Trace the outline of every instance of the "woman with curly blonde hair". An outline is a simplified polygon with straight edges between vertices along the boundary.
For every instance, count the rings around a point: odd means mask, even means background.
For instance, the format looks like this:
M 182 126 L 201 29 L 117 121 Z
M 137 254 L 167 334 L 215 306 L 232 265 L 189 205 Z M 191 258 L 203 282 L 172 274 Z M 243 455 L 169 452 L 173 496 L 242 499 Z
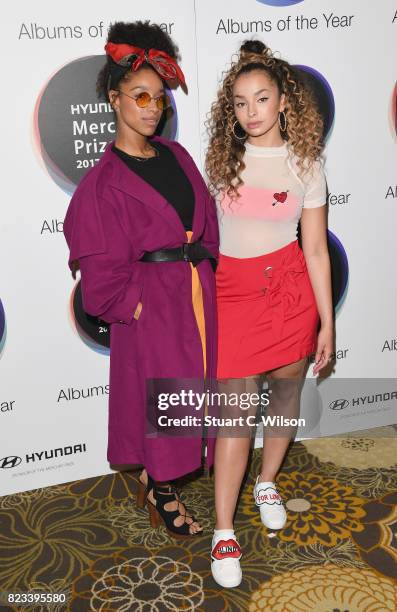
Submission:
M 268 529 L 282 529 L 286 522 L 286 511 L 274 482 L 296 428 L 281 426 L 299 414 L 299 396 L 310 355 L 315 352 L 314 374 L 318 373 L 329 361 L 333 352 L 334 334 L 330 265 L 326 234 L 326 184 L 321 159 L 323 124 L 311 94 L 302 81 L 300 74 L 287 62 L 277 57 L 260 41 L 246 41 L 224 78 L 208 122 L 210 137 L 206 168 L 212 192 L 216 196 L 220 231 L 220 257 L 216 275 L 219 331 L 217 376 L 223 402 L 215 454 L 215 487 L 216 523 L 212 545 L 212 574 L 217 583 L 225 587 L 238 586 L 242 578 L 240 563 L 241 551 L 234 534 L 233 519 L 255 429 L 256 412 L 265 407 L 262 467 L 253 490 L 255 502 L 259 507 L 262 522 Z M 236 407 L 229 399 L 233 396 L 245 399 Z M 299 220 L 301 225 L 301 248 L 296 237 Z M 267 394 L 261 391 L 265 374 L 268 386 Z

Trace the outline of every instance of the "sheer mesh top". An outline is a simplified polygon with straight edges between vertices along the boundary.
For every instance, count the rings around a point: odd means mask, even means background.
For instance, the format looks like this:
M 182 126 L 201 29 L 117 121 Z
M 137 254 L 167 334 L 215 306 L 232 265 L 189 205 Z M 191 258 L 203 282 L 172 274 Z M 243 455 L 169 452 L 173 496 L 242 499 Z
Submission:
M 232 201 L 225 193 L 218 202 L 217 206 L 220 234 L 220 252 L 225 255 L 240 258 L 256 257 L 279 249 L 296 240 L 298 223 L 304 208 L 314 208 L 326 205 L 326 182 L 321 162 L 317 161 L 313 166 L 301 179 L 298 174 L 297 158 L 289 152 L 287 144 L 277 147 L 260 147 L 246 143 L 244 158 L 245 168 L 241 174 L 243 183 L 238 190 L 242 197 Z

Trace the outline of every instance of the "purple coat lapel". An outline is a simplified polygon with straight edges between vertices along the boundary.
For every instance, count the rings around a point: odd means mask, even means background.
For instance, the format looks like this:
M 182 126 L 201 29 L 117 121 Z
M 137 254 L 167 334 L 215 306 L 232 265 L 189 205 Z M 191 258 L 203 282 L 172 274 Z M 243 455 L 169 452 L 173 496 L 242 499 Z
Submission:
M 114 188 L 124 192 L 160 213 L 180 238 L 182 242 L 186 242 L 186 232 L 178 214 L 175 209 L 160 193 L 126 165 L 112 150 L 113 141 L 108 146 L 101 160 L 103 164 L 111 162 L 113 171 L 108 183 Z M 202 178 L 193 161 L 178 143 L 165 140 L 159 137 L 153 139 L 160 142 L 171 150 L 191 183 L 194 193 L 195 201 L 192 232 L 193 230 L 192 240 L 197 240 L 203 233 L 205 217 L 205 203 L 202 199 L 207 197 L 207 191 Z

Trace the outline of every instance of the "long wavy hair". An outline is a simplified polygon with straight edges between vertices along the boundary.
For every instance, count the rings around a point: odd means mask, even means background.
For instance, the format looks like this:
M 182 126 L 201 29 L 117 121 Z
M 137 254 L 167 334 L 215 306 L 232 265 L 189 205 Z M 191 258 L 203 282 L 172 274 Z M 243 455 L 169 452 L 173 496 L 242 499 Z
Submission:
M 280 94 L 285 94 L 286 101 L 285 112 L 287 127 L 285 132 L 281 132 L 282 137 L 287 141 L 289 154 L 297 157 L 298 171 L 301 178 L 310 171 L 315 161 L 320 158 L 323 145 L 323 121 L 310 90 L 304 83 L 301 74 L 287 62 L 274 56 L 270 49 L 260 41 L 245 41 L 241 47 L 237 59 L 232 62 L 229 70 L 223 73 L 224 78 L 206 122 L 209 140 L 205 166 L 211 192 L 215 197 L 221 192 L 226 193 L 232 201 L 239 197 L 238 189 L 243 182 L 240 176 L 245 166 L 243 159 L 245 148 L 243 141 L 237 140 L 233 132 L 233 126 L 236 120 L 233 101 L 233 87 L 238 75 L 256 70 L 264 70 L 270 79 L 277 84 Z

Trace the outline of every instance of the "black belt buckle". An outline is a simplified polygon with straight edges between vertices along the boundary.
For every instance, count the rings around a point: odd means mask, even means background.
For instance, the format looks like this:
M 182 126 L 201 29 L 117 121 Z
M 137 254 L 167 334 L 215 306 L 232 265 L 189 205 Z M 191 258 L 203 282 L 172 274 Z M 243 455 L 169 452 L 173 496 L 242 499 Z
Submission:
M 189 248 L 190 244 L 188 243 L 183 243 L 182 247 L 183 259 L 184 261 L 188 262 L 190 261 L 190 257 Z

